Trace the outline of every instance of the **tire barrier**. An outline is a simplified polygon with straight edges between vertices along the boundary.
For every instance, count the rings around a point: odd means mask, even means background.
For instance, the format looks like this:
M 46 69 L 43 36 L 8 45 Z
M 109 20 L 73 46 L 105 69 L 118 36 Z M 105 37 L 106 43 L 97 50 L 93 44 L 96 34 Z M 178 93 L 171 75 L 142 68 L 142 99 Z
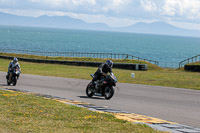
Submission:
M 80 61 L 68 61 L 52 60 L 36 59 L 24 58 L 18 57 L 19 61 L 31 62 L 36 63 L 40 63 L 57 64 L 67 65 L 78 66 L 86 66 L 93 67 L 97 67 L 103 62 L 96 62 Z M 113 66 L 113 68 L 121 69 L 134 70 L 141 70 L 146 71 L 147 69 L 147 64 L 138 64 L 122 63 L 114 63 Z M 0 58 L 7 59 L 11 59 L 12 61 L 13 57 L 7 56 L 0 56 Z
M 200 65 L 185 65 L 184 68 L 184 70 L 189 71 L 196 72 L 200 72 Z

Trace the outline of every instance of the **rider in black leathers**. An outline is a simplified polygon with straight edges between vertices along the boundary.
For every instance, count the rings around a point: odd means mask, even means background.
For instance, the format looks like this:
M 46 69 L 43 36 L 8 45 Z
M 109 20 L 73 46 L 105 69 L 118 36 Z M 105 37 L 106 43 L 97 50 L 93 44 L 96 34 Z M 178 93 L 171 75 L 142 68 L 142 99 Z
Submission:
M 96 84 L 94 82 L 101 79 L 102 76 L 106 76 L 108 72 L 111 73 L 112 73 L 113 62 L 111 60 L 107 60 L 106 62 L 101 64 L 96 72 L 94 73 L 94 77 L 92 81 L 93 86 Z
M 15 67 L 17 67 L 21 73 L 20 63 L 19 65 L 18 60 L 15 56 L 13 59 L 14 60 L 9 63 L 7 75 L 6 76 L 8 80 L 8 77 L 10 81 L 11 78 L 11 74 Z

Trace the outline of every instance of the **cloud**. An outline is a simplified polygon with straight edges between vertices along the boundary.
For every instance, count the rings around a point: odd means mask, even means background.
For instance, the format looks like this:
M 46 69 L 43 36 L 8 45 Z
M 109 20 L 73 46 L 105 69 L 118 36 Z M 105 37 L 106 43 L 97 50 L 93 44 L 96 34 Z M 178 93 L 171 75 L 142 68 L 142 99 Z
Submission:
M 200 0 L 163 0 L 159 1 L 153 0 L 142 0 L 142 2 L 141 3 L 144 10 L 152 14 L 151 18 L 152 17 L 156 17 L 162 19 L 168 19 L 179 21 L 185 21 L 187 22 L 192 21 L 196 21 L 196 23 L 199 23 L 200 21 Z
M 76 5 L 76 7 L 81 6 L 85 6 L 85 5 L 89 6 L 90 5 L 94 5 L 96 4 L 96 0 L 30 0 L 31 3 L 40 3 L 44 5 L 44 6 L 47 5 L 51 5 L 53 7 L 66 7 L 71 6 L 75 7 Z
M 158 10 L 158 8 L 155 2 L 153 1 L 146 0 L 142 0 L 141 3 L 142 6 L 145 11 L 149 12 L 153 12 Z
M 104 1 L 103 5 L 102 3 L 102 8 L 101 9 L 107 13 L 110 11 L 112 11 L 112 12 L 117 14 L 121 12 L 123 12 L 124 8 L 124 7 L 128 6 L 131 2 L 131 0 L 111 0 L 108 2 Z
M 109 18 L 115 22 L 120 19 L 127 20 L 122 22 L 127 22 L 128 19 L 136 22 L 140 20 L 141 21 L 167 21 L 171 22 L 173 21 L 180 22 L 193 23 L 200 24 L 200 0 L 0 0 L 0 9 L 3 10 L 9 9 L 15 10 L 22 13 L 23 11 L 30 14 L 36 16 L 39 14 L 50 12 L 55 12 L 56 15 L 67 14 L 65 13 L 78 14 L 76 16 L 83 18 L 86 20 L 91 21 L 92 18 L 100 21 L 100 19 L 96 19 L 100 16 L 105 16 L 101 18 Z M 82 16 L 92 16 L 88 20 L 87 18 Z M 34 11 L 36 14 L 34 15 Z
M 200 19 L 200 0 L 166 0 L 165 5 L 161 8 L 163 8 L 163 12 L 161 12 L 165 15 L 171 16 L 172 17 L 176 17 L 190 19 Z
M 34 8 L 37 5 L 39 8 L 36 9 L 40 9 L 57 10 L 64 11 L 81 12 L 87 12 L 89 13 L 96 3 L 96 0 L 29 0 L 28 2 L 32 4 Z
M 35 10 L 33 9 L 48 10 L 52 10 L 70 12 L 79 13 L 96 14 L 100 14 L 111 15 L 116 17 L 120 16 L 129 17 L 138 17 L 139 15 L 142 17 L 148 17 L 146 16 L 153 17 L 157 16 L 162 17 L 181 17 L 189 19 L 200 19 L 200 0 L 145 0 L 0 0 L 0 8 L 5 8 L 26 9 L 30 9 Z

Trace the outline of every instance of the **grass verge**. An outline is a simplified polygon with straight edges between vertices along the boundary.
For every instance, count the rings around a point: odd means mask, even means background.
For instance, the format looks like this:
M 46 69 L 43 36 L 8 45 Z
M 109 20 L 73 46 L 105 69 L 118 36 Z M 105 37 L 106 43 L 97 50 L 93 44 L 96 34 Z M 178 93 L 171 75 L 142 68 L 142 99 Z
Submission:
M 125 121 L 117 119 L 112 115 L 90 111 L 86 109 L 70 105 L 65 104 L 52 100 L 47 99 L 33 95 L 27 95 L 23 93 L 19 92 L 15 92 L 0 90 L 0 132 L 2 133 L 13 132 L 17 133 L 30 132 L 34 132 L 39 133 L 37 132 L 47 133 L 52 132 L 62 133 L 91 132 L 116 132 L 125 133 L 129 132 L 138 133 L 159 133 L 148 126 L 141 124 L 135 124 Z
M 184 88 L 200 90 L 200 73 L 196 72 L 189 72 L 179 69 L 163 69 L 160 68 L 155 70 L 141 71 L 126 70 L 118 69 L 113 69 L 113 71 L 118 79 L 118 82 L 125 83 L 131 83 L 140 84 L 151 85 L 164 86 L 173 87 Z M 71 78 L 87 79 L 91 79 L 90 74 L 94 73 L 97 69 L 97 68 L 92 67 L 70 66 L 66 65 L 46 64 L 38 63 L 20 62 L 19 60 L 22 70 L 22 74 L 31 74 L 36 75 L 53 76 Z M 0 71 L 2 71 L 6 72 L 10 60 L 2 59 L 0 59 Z M 135 73 L 135 79 L 131 78 L 131 73 Z
M 0 53 L 0 55 L 6 56 L 17 57 L 27 58 L 36 59 L 40 59 L 55 60 L 60 60 L 75 61 L 84 61 L 99 62 L 104 62 L 108 59 L 91 58 L 81 57 L 83 58 L 79 57 L 56 57 L 40 56 L 32 55 L 22 54 L 6 53 Z M 112 59 L 114 63 L 125 63 L 140 64 L 146 64 L 148 65 L 148 69 L 150 70 L 155 69 L 153 70 L 157 69 L 159 69 L 161 68 L 157 66 L 148 62 L 144 61 L 135 60 L 125 59 Z
M 186 64 L 187 65 L 200 65 L 200 61 L 198 62 L 197 62 Z

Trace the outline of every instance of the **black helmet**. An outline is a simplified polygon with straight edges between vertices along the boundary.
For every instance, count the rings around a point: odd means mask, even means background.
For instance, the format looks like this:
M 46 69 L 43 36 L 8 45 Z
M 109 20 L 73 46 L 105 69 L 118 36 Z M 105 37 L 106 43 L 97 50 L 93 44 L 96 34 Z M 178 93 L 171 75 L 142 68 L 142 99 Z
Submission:
M 18 60 L 15 56 L 13 59 L 14 64 L 15 63 L 19 62 L 18 61 Z
M 112 68 L 113 66 L 113 62 L 111 60 L 108 60 L 107 59 L 106 64 Z

